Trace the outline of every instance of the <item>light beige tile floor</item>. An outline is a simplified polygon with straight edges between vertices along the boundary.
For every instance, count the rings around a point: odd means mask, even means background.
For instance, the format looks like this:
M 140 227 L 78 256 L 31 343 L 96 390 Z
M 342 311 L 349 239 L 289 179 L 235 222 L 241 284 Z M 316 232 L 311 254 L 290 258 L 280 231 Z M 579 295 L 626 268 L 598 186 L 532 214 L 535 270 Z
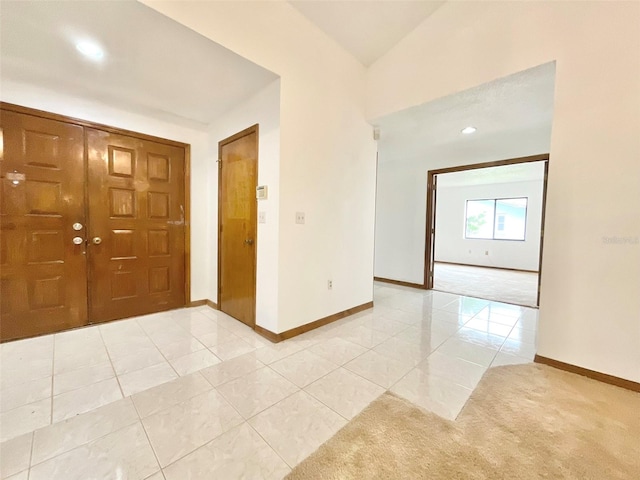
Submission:
M 537 310 L 451 294 L 378 284 L 374 288 L 375 307 L 274 346 L 248 328 L 222 313 L 205 307 L 178 310 L 0 345 L 0 479 L 109 479 L 116 478 L 161 480 L 225 478 L 279 479 L 387 389 L 446 418 L 454 420 L 489 366 L 531 362 L 536 349 Z

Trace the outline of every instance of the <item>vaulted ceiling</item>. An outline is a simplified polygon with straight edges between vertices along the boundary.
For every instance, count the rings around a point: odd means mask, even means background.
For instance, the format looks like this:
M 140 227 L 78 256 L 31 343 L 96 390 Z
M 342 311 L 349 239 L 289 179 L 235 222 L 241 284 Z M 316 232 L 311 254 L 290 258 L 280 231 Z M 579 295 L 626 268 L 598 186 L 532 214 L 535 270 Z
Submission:
M 378 0 L 374 1 L 364 0 L 336 1 L 320 0 L 292 0 L 288 2 L 301 12 L 301 13 L 360 61 L 363 65 L 368 66 L 383 55 L 443 4 L 445 0 Z

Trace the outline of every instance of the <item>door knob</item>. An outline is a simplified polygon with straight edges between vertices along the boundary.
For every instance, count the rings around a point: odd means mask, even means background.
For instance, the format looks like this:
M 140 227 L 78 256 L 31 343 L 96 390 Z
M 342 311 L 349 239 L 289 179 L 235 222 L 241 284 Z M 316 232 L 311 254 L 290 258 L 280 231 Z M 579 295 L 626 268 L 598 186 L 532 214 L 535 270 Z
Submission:
M 254 241 L 253 240 L 253 239 L 248 238 L 250 239 L 245 239 L 244 243 L 248 245 L 252 245 Z
M 77 223 L 77 222 L 73 224 L 72 228 L 76 231 L 82 230 L 83 226 L 81 223 Z
M 84 241 L 85 240 L 81 237 L 77 236 L 72 239 L 73 244 L 78 245 L 82 244 Z
M 103 242 L 102 241 L 101 237 L 95 236 L 97 237 L 93 237 L 92 242 L 95 245 L 99 245 Z

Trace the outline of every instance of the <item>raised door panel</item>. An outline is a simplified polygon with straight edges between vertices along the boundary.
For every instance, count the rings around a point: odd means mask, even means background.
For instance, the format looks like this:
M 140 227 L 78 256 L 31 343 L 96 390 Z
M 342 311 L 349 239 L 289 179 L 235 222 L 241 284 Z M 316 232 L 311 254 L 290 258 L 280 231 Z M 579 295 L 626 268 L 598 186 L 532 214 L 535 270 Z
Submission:
M 219 247 L 220 281 L 219 304 L 222 311 L 250 326 L 255 326 L 256 278 L 256 226 L 257 209 L 255 194 L 257 178 L 257 130 L 252 130 L 229 142 L 225 142 L 219 147 L 222 164 L 220 175 L 220 190 L 219 205 L 221 229 Z
M 90 319 L 97 322 L 154 312 L 184 306 L 185 274 L 184 175 L 185 149 L 159 143 L 87 128 L 89 188 L 90 238 L 100 238 L 100 244 L 89 242 L 90 281 Z
M 2 134 L 1 171 L 0 242 L 1 282 L 1 307 L 0 338 L 4 340 L 20 338 L 81 326 L 87 323 L 87 309 L 85 231 L 73 231 L 73 223 L 85 224 L 84 201 L 84 133 L 82 127 L 2 109 L 0 112 L 0 126 Z M 79 245 L 72 243 L 77 235 L 84 241 Z

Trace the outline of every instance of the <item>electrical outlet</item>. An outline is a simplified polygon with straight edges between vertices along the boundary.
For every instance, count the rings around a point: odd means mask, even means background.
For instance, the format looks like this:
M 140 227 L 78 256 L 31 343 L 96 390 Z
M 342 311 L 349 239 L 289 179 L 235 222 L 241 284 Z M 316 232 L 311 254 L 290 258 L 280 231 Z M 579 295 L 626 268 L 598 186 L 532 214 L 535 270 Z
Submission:
M 266 212 L 262 211 L 258 213 L 258 223 L 266 223 Z
M 328 290 L 332 290 L 332 280 L 328 280 L 327 284 Z
M 489 255 L 489 251 L 485 251 L 485 255 Z
M 295 217 L 295 223 L 298 224 L 304 224 L 305 222 L 305 213 L 303 212 L 296 212 Z

